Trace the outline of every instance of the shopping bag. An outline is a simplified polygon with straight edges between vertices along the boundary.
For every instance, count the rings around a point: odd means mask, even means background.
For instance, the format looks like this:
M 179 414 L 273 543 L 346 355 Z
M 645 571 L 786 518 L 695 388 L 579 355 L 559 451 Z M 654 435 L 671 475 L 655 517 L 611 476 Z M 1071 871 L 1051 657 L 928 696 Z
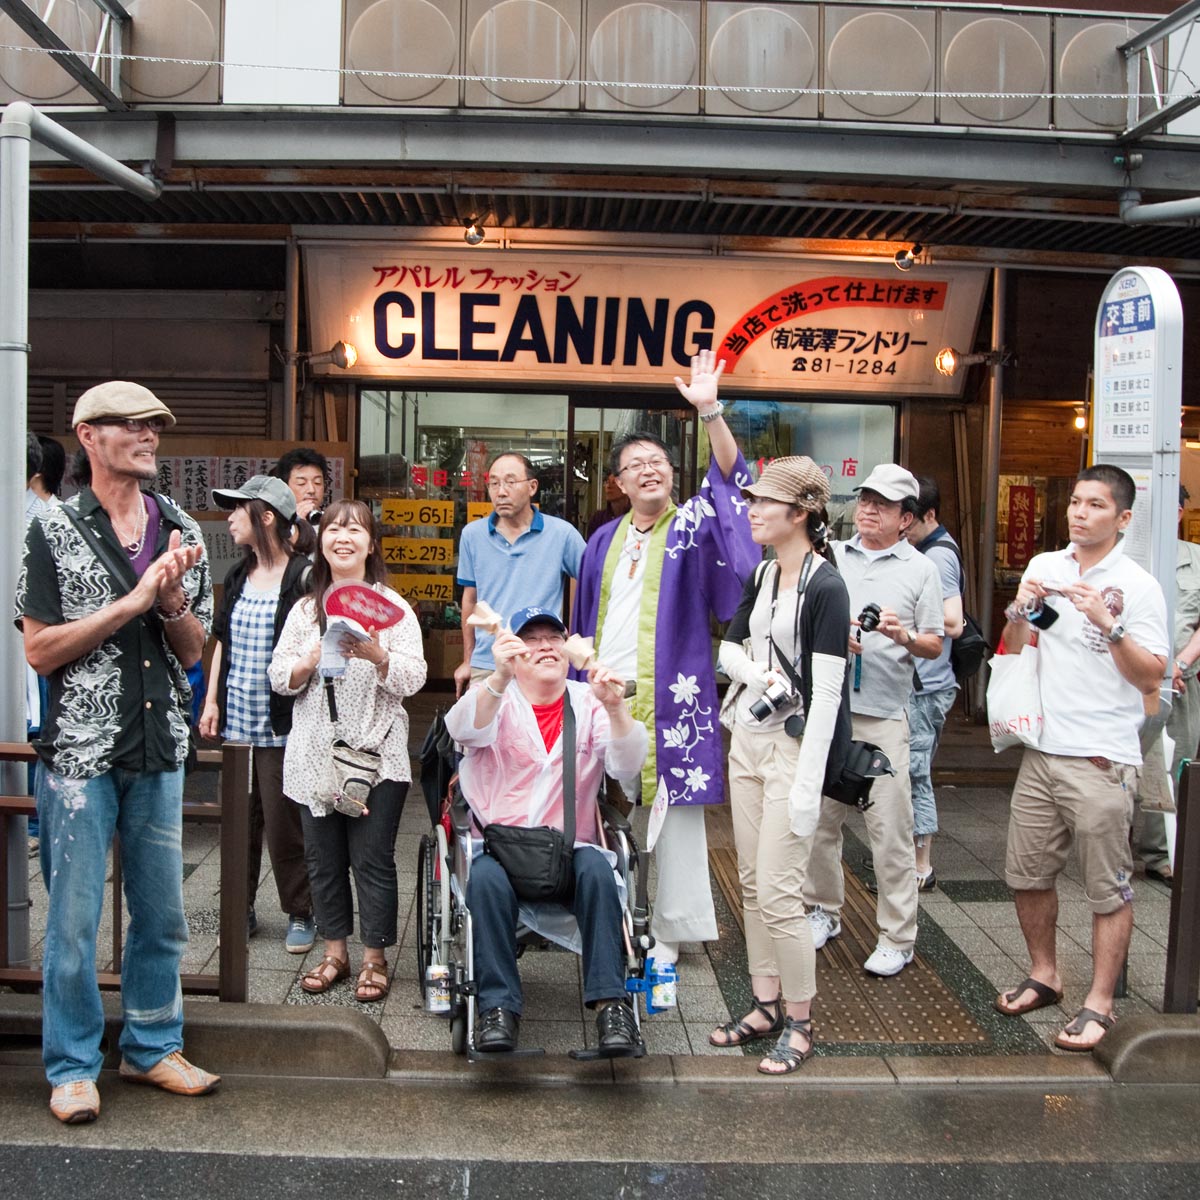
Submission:
M 1037 748 L 1043 727 L 1043 715 L 1038 670 L 1038 648 L 1027 644 L 1018 655 L 1010 654 L 994 656 L 990 663 L 991 672 L 986 695 L 989 731 L 994 750 L 998 753 L 1011 747 L 1022 746 Z

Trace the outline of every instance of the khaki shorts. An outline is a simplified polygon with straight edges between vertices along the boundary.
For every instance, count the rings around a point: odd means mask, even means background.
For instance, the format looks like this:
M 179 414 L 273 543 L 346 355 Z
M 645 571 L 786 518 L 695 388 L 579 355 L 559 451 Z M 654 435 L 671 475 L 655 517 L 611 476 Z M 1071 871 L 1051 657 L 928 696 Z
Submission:
M 1139 771 L 1132 765 L 1117 763 L 1098 765 L 1092 759 L 1054 755 L 1026 749 L 1012 796 L 1006 858 L 1006 882 L 1015 890 L 1050 890 L 1066 863 L 1072 840 L 1076 846 L 1086 899 L 1094 914 L 1114 913 L 1133 899 L 1131 880 L 1133 868 L 1130 841 Z

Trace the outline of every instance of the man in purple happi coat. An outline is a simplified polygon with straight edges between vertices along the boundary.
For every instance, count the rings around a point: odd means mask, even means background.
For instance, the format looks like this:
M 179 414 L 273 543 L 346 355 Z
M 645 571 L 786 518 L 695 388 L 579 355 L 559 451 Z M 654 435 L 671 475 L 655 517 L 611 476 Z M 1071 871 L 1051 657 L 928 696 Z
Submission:
M 573 623 L 578 634 L 594 635 L 597 658 L 626 679 L 638 681 L 631 711 L 653 734 L 640 788 L 645 803 L 650 804 L 661 785 L 671 802 L 655 848 L 659 880 L 652 926 L 657 964 L 676 961 L 680 942 L 714 940 L 718 934 L 709 879 L 703 805 L 724 802 L 723 752 L 719 723 L 709 614 L 724 622 L 735 612 L 745 582 L 762 556 L 751 535 L 741 488 L 751 483 L 750 472 L 723 417 L 717 386 L 724 365 L 711 350 L 692 358 L 690 383 L 674 382 L 704 422 L 714 456 L 699 493 L 678 508 L 672 501 L 674 478 L 666 446 L 654 436 L 638 431 L 615 441 L 610 466 L 632 507 L 624 517 L 600 528 L 588 542 L 581 566 Z

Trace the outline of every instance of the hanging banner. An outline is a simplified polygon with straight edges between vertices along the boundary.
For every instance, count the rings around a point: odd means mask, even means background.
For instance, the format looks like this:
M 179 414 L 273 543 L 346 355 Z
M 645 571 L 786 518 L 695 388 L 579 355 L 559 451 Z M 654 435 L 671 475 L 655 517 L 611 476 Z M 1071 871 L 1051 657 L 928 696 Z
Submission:
M 1011 485 L 1008 490 L 1007 553 L 1007 567 L 1012 568 L 1025 568 L 1033 556 L 1035 545 L 1035 517 L 1036 487 L 1029 485 Z
M 891 262 L 642 258 L 513 250 L 457 253 L 382 242 L 306 244 L 304 250 L 311 346 L 350 340 L 359 351 L 355 375 L 386 379 L 486 381 L 490 388 L 501 382 L 661 384 L 674 373 L 685 373 L 696 351 L 713 347 L 726 362 L 727 390 L 767 389 L 827 394 L 961 395 L 966 373 L 949 378 L 934 370 L 934 356 L 943 346 L 972 347 L 988 272 L 981 267 L 923 266 L 902 275 Z

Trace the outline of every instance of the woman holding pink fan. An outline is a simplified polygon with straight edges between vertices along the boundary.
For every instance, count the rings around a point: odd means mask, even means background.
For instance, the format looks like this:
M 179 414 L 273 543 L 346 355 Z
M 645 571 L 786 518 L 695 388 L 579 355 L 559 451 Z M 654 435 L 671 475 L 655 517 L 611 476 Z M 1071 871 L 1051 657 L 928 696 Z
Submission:
M 373 515 L 363 502 L 342 499 L 327 507 L 321 521 L 310 597 L 295 606 L 284 627 L 268 671 L 274 691 L 296 697 L 292 732 L 284 762 L 284 791 L 300 804 L 316 922 L 325 942 L 323 959 L 301 979 L 301 987 L 309 993 L 322 993 L 350 974 L 347 940 L 353 929 L 353 902 L 349 875 L 353 871 L 357 894 L 363 957 L 354 996 L 363 1003 L 384 999 L 390 986 L 385 950 L 396 943 L 398 898 L 394 843 L 411 777 L 408 744 L 408 719 L 402 701 L 422 688 L 426 674 L 419 623 L 405 600 L 385 585 L 386 574 Z M 358 634 L 347 632 L 321 655 L 327 623 L 341 620 L 343 629 L 355 626 L 346 617 L 366 617 Z

